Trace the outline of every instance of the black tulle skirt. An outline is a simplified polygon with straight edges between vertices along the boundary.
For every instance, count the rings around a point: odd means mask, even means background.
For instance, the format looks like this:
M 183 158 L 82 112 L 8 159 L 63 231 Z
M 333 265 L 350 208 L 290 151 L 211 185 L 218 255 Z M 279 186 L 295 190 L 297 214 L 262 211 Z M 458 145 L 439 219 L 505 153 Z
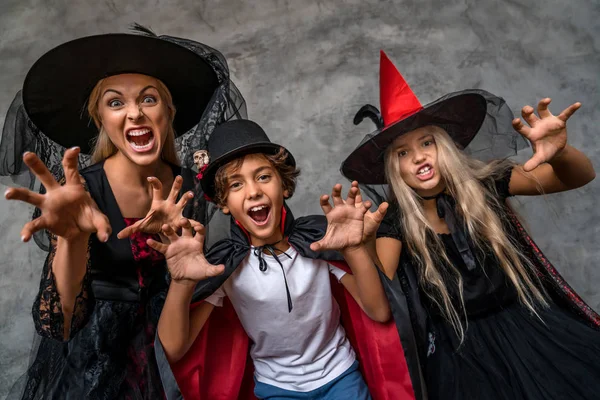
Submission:
M 541 320 L 520 305 L 515 303 L 500 311 L 475 319 L 470 320 L 465 340 L 457 351 L 458 341 L 452 329 L 441 320 L 433 321 L 435 350 L 427 359 L 427 384 L 430 399 L 503 399 L 567 400 L 600 399 L 600 332 L 588 327 L 557 307 L 538 310 Z
M 90 320 L 76 336 L 68 342 L 64 343 L 48 338 L 42 338 L 34 352 L 31 364 L 27 372 L 12 389 L 7 399 L 11 400 L 16 399 L 114 399 L 137 400 L 162 399 L 164 396 L 154 352 L 154 342 L 157 323 L 164 297 L 156 294 L 147 304 L 128 302 L 96 301 L 95 308 Z

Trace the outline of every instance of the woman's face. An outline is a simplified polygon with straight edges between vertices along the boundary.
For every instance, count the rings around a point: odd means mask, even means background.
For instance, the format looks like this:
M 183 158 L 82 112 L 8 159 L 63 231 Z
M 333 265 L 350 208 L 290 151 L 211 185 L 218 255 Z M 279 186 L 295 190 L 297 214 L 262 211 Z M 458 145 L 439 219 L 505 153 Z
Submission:
M 169 107 L 159 93 L 157 79 L 142 74 L 122 74 L 105 78 L 102 84 L 98 105 L 98 112 L 103 129 L 119 151 L 137 165 L 144 166 L 152 164 L 160 159 L 167 136 L 171 122 Z
M 398 157 L 401 178 L 421 196 L 433 196 L 444 190 L 445 184 L 438 169 L 436 143 L 429 127 L 423 127 L 407 133 L 397 138 L 392 144 L 392 156 Z

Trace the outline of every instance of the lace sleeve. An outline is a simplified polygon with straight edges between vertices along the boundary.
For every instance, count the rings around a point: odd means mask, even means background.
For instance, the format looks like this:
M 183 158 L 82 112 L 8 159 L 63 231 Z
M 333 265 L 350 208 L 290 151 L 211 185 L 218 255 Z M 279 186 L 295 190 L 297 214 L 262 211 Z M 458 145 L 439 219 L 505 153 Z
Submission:
M 55 279 L 52 269 L 53 261 L 56 253 L 57 243 L 57 236 L 49 233 L 50 245 L 50 249 L 43 268 L 39 291 L 33 305 L 32 312 L 35 328 L 39 335 L 57 340 L 64 341 L 64 318 L 60 296 L 57 290 Z M 91 287 L 90 270 L 91 266 L 90 259 L 90 246 L 88 241 L 87 257 L 86 260 L 86 272 L 82 281 L 82 285 L 80 293 L 76 296 L 71 321 L 69 337 L 70 339 L 87 323 L 90 314 L 93 309 L 94 302 Z

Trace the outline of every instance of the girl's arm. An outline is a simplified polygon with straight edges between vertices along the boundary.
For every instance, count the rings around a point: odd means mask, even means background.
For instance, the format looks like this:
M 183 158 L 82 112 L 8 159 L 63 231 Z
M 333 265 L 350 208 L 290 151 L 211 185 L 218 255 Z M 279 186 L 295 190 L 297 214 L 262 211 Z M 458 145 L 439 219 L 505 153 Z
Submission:
M 583 186 L 595 178 L 595 171 L 590 159 L 580 151 L 567 144 L 567 137 L 566 122 L 581 105 L 580 103 L 573 104 L 556 117 L 547 109 L 551 99 L 545 98 L 538 103 L 538 111 L 539 117 L 535 115 L 533 107 L 525 106 L 522 110 L 522 116 L 529 126 L 524 125 L 520 119 L 514 119 L 513 125 L 517 131 L 530 141 L 534 150 L 534 156 L 522 166 L 517 166 L 513 168 L 509 186 L 510 195 L 535 195 L 565 191 Z

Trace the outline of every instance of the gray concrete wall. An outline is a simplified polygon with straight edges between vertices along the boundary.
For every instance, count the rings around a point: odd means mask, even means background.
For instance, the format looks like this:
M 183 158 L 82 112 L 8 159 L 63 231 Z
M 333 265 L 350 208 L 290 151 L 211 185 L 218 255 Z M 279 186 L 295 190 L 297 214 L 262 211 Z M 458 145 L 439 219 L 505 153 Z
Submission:
M 558 112 L 573 102 L 581 101 L 584 107 L 569 121 L 570 143 L 584 150 L 598 167 L 600 163 L 600 142 L 596 122 L 600 118 L 598 89 L 600 65 L 600 7 L 597 1 L 574 0 L 564 1 L 430 0 L 378 1 L 374 0 L 212 1 L 170 0 L 96 1 L 72 0 L 1 0 L 0 15 L 0 122 L 32 63 L 47 50 L 69 39 L 92 34 L 125 31 L 132 21 L 148 25 L 158 33 L 194 38 L 219 49 L 227 56 L 234 78 L 247 100 L 249 115 L 265 127 L 272 139 L 289 147 L 303 169 L 298 191 L 291 203 L 296 215 L 319 212 L 318 195 L 340 180 L 339 164 L 372 126 L 367 123 L 355 128 L 351 121 L 356 110 L 367 101 L 378 105 L 378 51 L 385 48 L 424 104 L 452 91 L 476 86 L 503 96 L 515 111 L 548 95 L 553 98 L 552 110 Z M 540 198 L 516 200 L 517 209 L 525 216 L 536 240 L 574 286 L 593 307 L 600 307 L 600 271 L 597 266 L 600 249 L 598 238 L 600 215 L 595 201 L 600 191 L 600 179 L 577 191 Z M 21 244 L 18 233 L 32 211 L 26 206 L 1 200 L 0 208 L 0 398 L 26 366 L 33 331 L 29 310 L 37 288 L 44 255 L 34 244 Z M 553 219 L 540 219 L 540 210 L 551 208 Z

